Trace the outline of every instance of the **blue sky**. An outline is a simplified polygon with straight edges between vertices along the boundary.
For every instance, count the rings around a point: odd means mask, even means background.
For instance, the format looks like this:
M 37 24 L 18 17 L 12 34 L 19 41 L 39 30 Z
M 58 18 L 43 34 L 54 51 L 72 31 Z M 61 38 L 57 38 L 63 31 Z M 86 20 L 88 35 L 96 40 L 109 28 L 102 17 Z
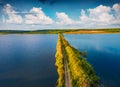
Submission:
M 0 0 L 0 30 L 30 30 L 49 29 L 67 29 L 72 28 L 70 29 L 79 28 L 99 28 L 120 27 L 120 1 L 118 0 Z

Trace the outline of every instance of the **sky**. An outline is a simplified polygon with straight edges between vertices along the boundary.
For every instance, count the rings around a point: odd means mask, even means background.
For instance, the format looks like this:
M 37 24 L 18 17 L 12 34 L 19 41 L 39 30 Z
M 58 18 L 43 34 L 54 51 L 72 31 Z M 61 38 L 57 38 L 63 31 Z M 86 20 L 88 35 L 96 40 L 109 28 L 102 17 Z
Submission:
M 94 28 L 120 28 L 120 0 L 0 0 L 0 30 L 35 30 L 54 29 L 67 29 Z

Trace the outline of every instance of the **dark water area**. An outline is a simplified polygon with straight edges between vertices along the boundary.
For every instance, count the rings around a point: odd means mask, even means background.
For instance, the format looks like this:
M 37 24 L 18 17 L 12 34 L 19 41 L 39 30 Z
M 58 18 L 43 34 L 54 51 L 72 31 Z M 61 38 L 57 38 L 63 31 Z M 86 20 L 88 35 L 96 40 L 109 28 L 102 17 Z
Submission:
M 55 86 L 57 79 L 57 73 L 55 65 L 55 53 L 56 49 L 57 35 L 41 34 L 40 36 L 39 34 L 33 35 L 12 35 L 8 34 L 10 35 L 0 35 L 0 87 L 55 87 Z M 70 44 L 81 51 L 83 51 L 87 52 L 87 58 L 88 62 L 92 65 L 96 73 L 99 77 L 100 78 L 100 82 L 106 87 L 120 87 L 120 78 L 119 80 L 120 74 L 120 35 L 118 34 L 109 34 L 103 35 L 105 34 L 98 35 L 100 34 L 88 35 L 90 34 L 84 35 L 65 35 L 65 37 L 69 42 Z
M 0 87 L 55 87 L 55 86 L 57 79 L 57 74 L 55 66 L 55 57 L 54 57 L 56 49 L 57 35 L 0 35 Z
M 88 62 L 92 65 L 96 73 L 100 79 L 101 84 L 104 84 L 105 87 L 120 87 L 120 34 L 105 34 L 107 35 L 102 34 L 88 35 L 90 34 L 84 35 L 85 34 L 81 35 L 65 35 L 65 37 L 70 43 L 70 44 L 81 51 L 83 51 L 87 52 L 87 58 Z

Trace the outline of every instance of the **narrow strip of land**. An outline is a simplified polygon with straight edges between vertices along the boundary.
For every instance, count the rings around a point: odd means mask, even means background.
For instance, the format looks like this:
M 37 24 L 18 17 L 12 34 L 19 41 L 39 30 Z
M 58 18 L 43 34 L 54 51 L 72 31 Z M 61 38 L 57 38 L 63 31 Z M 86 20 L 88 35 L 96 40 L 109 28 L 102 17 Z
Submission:
M 58 76 L 57 86 L 55 87 L 100 87 L 99 84 L 99 80 L 96 75 L 92 67 L 86 60 L 86 58 L 83 58 L 78 50 L 73 47 L 69 44 L 67 40 L 65 40 L 64 36 L 60 34 L 58 37 L 58 39 L 56 51 L 56 64 L 59 78 Z
M 65 87 L 72 87 L 70 76 L 69 70 L 68 67 L 68 63 L 66 59 L 65 60 L 64 64 L 65 70 Z
M 68 65 L 68 61 L 67 57 L 66 53 L 67 55 L 65 48 L 65 44 L 63 39 L 61 35 L 60 37 L 62 46 L 63 56 L 64 64 L 65 78 L 64 77 L 65 81 L 65 87 L 72 87 L 71 79 L 69 70 Z

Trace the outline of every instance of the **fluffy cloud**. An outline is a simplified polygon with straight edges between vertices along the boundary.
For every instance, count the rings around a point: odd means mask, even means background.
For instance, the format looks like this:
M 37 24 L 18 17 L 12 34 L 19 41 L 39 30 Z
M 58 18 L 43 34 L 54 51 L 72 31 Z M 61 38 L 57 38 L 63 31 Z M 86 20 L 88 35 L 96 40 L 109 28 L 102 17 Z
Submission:
M 120 4 L 114 4 L 112 8 L 115 12 L 114 14 L 115 18 L 114 22 L 113 20 L 114 24 L 120 24 Z
M 84 23 L 84 24 L 92 26 L 110 26 L 111 24 L 111 26 L 115 24 L 120 24 L 120 20 L 119 22 L 120 18 L 120 4 L 114 4 L 113 7 L 110 7 L 101 5 L 97 7 L 92 9 L 88 9 L 85 11 L 86 10 L 81 10 L 80 23 Z M 113 12 L 114 10 L 114 14 Z
M 106 23 L 108 23 L 113 20 L 113 15 L 110 14 L 111 8 L 106 6 L 101 5 L 93 9 L 88 9 L 89 15 L 89 17 L 91 20 L 92 21 Z
M 6 4 L 4 7 L 4 11 L 6 16 L 3 15 L 2 20 L 3 18 L 3 23 L 7 23 L 20 24 L 24 24 L 22 23 L 29 24 L 39 24 L 43 25 L 52 24 L 54 22 L 50 17 L 46 16 L 44 12 L 43 13 L 42 8 L 37 8 L 33 7 L 29 12 L 16 12 L 10 4 Z M 18 14 L 22 13 L 23 15 L 24 16 L 26 17 L 22 17 L 22 16 Z
M 33 7 L 30 11 L 31 14 L 29 14 L 25 15 L 25 23 L 28 24 L 52 24 L 54 22 L 50 17 L 46 16 L 44 12 L 43 13 L 42 8 L 39 8 Z
M 56 12 L 56 14 L 58 21 L 55 23 L 62 25 L 66 25 L 73 24 L 73 20 L 70 18 L 69 18 L 67 14 L 63 12 Z
M 120 4 L 114 4 L 112 7 L 108 6 L 100 5 L 95 8 L 90 8 L 86 10 L 81 9 L 83 10 L 81 10 L 80 20 L 75 21 L 71 19 L 68 15 L 63 12 L 58 12 L 56 13 L 57 17 L 57 19 L 58 19 L 56 23 L 58 24 L 65 25 L 72 25 L 76 27 L 95 27 L 93 28 L 98 27 L 111 27 L 111 26 L 113 27 L 120 26 Z
M 16 11 L 11 8 L 13 7 L 9 4 L 6 4 L 4 8 L 4 10 L 8 17 L 9 18 L 5 20 L 5 18 L 3 22 L 12 23 L 19 24 L 23 22 L 22 16 L 18 15 Z
M 120 4 L 114 4 L 112 8 L 117 12 L 115 13 L 119 13 L 120 15 Z
M 113 19 L 114 21 L 114 18 L 112 14 L 110 14 L 111 8 L 106 6 L 101 5 L 93 9 L 88 9 L 86 13 L 83 9 L 81 12 L 80 21 L 81 21 L 90 25 L 94 24 L 93 25 L 95 24 L 98 25 L 106 25 L 110 24 Z M 88 14 L 89 15 L 86 14 L 87 12 Z
M 30 11 L 22 12 L 19 12 L 15 11 L 11 5 L 10 4 L 6 4 L 4 7 L 4 10 L 6 14 L 2 16 L 3 22 L 4 23 L 21 24 L 38 24 L 36 25 L 35 25 L 35 29 L 37 25 L 38 29 L 39 27 L 44 28 L 64 28 L 62 27 L 69 28 L 73 27 L 76 28 L 84 28 L 82 27 L 86 28 L 91 27 L 95 28 L 100 27 L 116 27 L 116 26 L 120 27 L 120 4 L 117 3 L 112 6 L 113 7 L 108 6 L 100 5 L 94 8 L 90 8 L 85 10 L 82 9 L 80 13 L 82 15 L 80 15 L 78 20 L 76 20 L 76 21 L 70 18 L 69 15 L 64 12 L 56 12 L 56 20 L 54 20 L 45 14 L 42 10 L 42 8 L 33 7 Z M 21 14 L 21 13 L 22 13 L 22 17 Z M 47 25 L 49 26 L 46 26 Z

